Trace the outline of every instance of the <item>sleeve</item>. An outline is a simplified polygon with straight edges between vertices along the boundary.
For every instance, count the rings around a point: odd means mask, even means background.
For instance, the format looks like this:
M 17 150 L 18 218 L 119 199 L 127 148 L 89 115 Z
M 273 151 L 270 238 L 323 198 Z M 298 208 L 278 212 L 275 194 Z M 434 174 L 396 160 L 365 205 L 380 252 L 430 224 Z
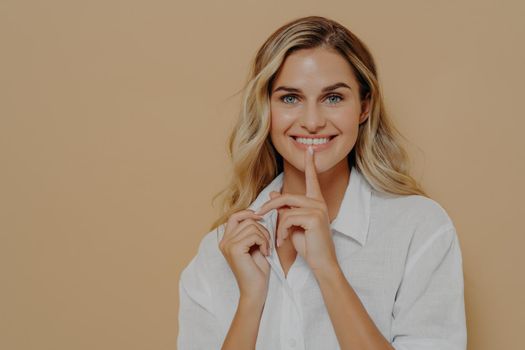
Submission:
M 454 226 L 450 224 L 441 228 L 425 239 L 413 253 L 409 250 L 404 275 L 396 295 L 392 316 L 392 346 L 397 350 L 466 350 L 467 336 L 464 300 L 464 286 L 461 251 L 457 235 Z
M 205 350 L 220 349 L 222 345 L 219 334 L 220 330 L 220 325 L 213 312 L 209 282 L 206 278 L 206 263 L 201 243 L 199 252 L 182 272 L 179 282 L 179 310 L 178 321 L 179 329 L 177 341 L 177 350 Z

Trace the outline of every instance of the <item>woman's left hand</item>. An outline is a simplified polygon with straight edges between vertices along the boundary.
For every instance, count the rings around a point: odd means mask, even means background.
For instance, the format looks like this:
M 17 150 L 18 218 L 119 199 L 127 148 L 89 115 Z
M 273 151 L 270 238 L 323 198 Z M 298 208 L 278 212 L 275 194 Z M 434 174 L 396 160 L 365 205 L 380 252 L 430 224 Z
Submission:
M 306 195 L 281 194 L 277 192 L 272 192 L 272 199 L 266 202 L 255 214 L 263 215 L 273 209 L 279 209 L 280 221 L 276 235 L 278 245 L 291 234 L 292 243 L 298 253 L 308 264 L 313 271 L 338 265 L 330 225 L 330 221 L 327 206 L 322 194 L 318 180 L 314 160 L 314 153 L 305 150 L 305 165 Z M 285 209 L 281 207 L 290 207 Z

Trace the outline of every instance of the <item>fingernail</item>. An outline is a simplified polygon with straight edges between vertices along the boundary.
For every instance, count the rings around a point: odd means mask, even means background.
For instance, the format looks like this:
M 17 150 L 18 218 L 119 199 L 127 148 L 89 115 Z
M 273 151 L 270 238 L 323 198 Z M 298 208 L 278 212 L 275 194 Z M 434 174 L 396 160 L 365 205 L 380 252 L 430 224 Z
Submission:
M 311 156 L 314 152 L 313 149 L 313 147 L 312 146 L 308 146 L 308 151 Z

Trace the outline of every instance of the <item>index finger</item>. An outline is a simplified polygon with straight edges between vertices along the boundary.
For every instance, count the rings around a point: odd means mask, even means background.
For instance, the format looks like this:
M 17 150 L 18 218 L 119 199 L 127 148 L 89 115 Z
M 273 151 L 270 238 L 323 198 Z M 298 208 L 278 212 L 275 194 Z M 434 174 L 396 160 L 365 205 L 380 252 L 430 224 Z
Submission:
M 310 145 L 305 153 L 305 169 L 306 191 L 306 196 L 312 198 L 324 200 L 322 194 L 319 182 L 318 183 L 317 172 L 315 166 L 314 157 L 314 153 L 313 149 Z

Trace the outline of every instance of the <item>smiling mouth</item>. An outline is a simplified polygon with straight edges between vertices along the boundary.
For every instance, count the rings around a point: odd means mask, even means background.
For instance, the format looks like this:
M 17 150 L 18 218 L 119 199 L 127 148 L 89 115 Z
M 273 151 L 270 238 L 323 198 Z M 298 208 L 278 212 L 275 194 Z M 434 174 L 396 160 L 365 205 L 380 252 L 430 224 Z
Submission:
M 305 136 L 307 137 L 299 136 L 290 136 L 294 141 L 300 144 L 305 145 L 312 145 L 314 146 L 319 145 L 323 145 L 328 143 L 338 135 L 326 135 L 328 136 L 321 137 L 317 137 Z

